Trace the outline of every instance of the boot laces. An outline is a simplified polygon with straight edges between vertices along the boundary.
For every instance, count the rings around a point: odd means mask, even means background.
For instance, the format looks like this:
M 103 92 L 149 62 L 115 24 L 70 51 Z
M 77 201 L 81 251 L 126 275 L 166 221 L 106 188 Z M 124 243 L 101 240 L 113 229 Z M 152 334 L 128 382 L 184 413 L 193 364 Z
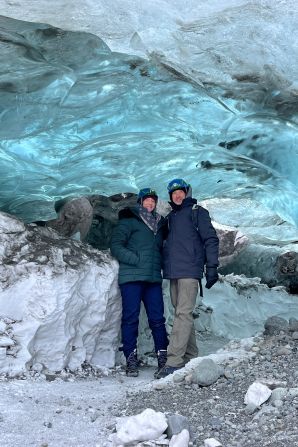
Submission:
M 163 368 L 165 366 L 167 359 L 167 351 L 165 350 L 159 350 L 157 354 L 158 366 L 159 368 Z
M 137 354 L 136 351 L 132 351 L 134 352 L 131 352 L 127 359 L 127 367 L 130 369 L 137 369 L 139 365 L 139 362 L 137 358 Z

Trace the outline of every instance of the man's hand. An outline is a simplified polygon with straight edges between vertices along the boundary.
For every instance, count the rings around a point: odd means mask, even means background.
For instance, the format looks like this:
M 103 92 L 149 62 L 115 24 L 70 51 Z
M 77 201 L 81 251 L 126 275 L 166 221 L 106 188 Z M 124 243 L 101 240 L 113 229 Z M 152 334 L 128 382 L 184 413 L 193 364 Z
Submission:
M 218 280 L 219 279 L 217 271 L 217 267 L 206 267 L 206 286 L 204 286 L 208 289 L 210 289 Z

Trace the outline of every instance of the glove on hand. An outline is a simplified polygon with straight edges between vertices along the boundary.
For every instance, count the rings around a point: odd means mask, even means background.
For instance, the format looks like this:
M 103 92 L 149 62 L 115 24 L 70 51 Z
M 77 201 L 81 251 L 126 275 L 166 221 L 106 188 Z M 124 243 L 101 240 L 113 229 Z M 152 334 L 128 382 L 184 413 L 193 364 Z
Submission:
M 217 271 L 217 267 L 206 267 L 206 286 L 204 286 L 208 289 L 210 289 L 218 280 L 219 279 Z

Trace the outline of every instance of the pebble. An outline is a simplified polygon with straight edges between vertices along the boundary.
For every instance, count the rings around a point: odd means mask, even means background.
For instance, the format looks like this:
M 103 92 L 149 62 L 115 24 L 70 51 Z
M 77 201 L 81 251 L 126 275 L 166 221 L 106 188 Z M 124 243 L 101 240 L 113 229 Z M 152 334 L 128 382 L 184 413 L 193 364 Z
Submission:
M 152 408 L 156 411 L 160 411 L 182 415 L 186 417 L 192 430 L 194 447 L 205 447 L 204 442 L 209 439 L 214 439 L 225 447 L 266 447 L 270 445 L 277 447 L 292 447 L 298 444 L 297 424 L 298 396 L 298 354 L 293 350 L 294 342 L 292 336 L 293 332 L 284 331 L 278 335 L 262 336 L 254 339 L 254 351 L 247 351 L 248 354 L 253 352 L 253 358 L 247 357 L 243 362 L 232 357 L 221 365 L 224 375 L 209 386 L 200 386 L 190 383 L 191 373 L 184 377 L 184 382 L 174 383 L 165 383 L 154 381 L 151 391 L 140 391 L 133 393 L 127 397 L 125 407 L 125 415 L 131 415 L 138 414 L 146 408 Z M 244 397 L 248 389 L 256 381 L 265 385 L 271 390 L 274 397 L 258 406 L 244 404 Z

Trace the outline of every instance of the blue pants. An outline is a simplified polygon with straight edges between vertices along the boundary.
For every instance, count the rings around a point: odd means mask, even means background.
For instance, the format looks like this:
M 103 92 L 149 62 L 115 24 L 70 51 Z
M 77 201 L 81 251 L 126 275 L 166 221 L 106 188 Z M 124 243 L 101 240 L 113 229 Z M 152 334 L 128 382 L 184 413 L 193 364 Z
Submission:
M 143 301 L 154 342 L 156 352 L 167 349 L 168 341 L 165 325 L 163 296 L 161 284 L 142 281 L 138 281 L 120 285 L 122 300 L 122 323 L 121 327 L 122 337 L 123 351 L 126 358 L 136 349 L 137 345 L 138 330 L 141 301 Z

